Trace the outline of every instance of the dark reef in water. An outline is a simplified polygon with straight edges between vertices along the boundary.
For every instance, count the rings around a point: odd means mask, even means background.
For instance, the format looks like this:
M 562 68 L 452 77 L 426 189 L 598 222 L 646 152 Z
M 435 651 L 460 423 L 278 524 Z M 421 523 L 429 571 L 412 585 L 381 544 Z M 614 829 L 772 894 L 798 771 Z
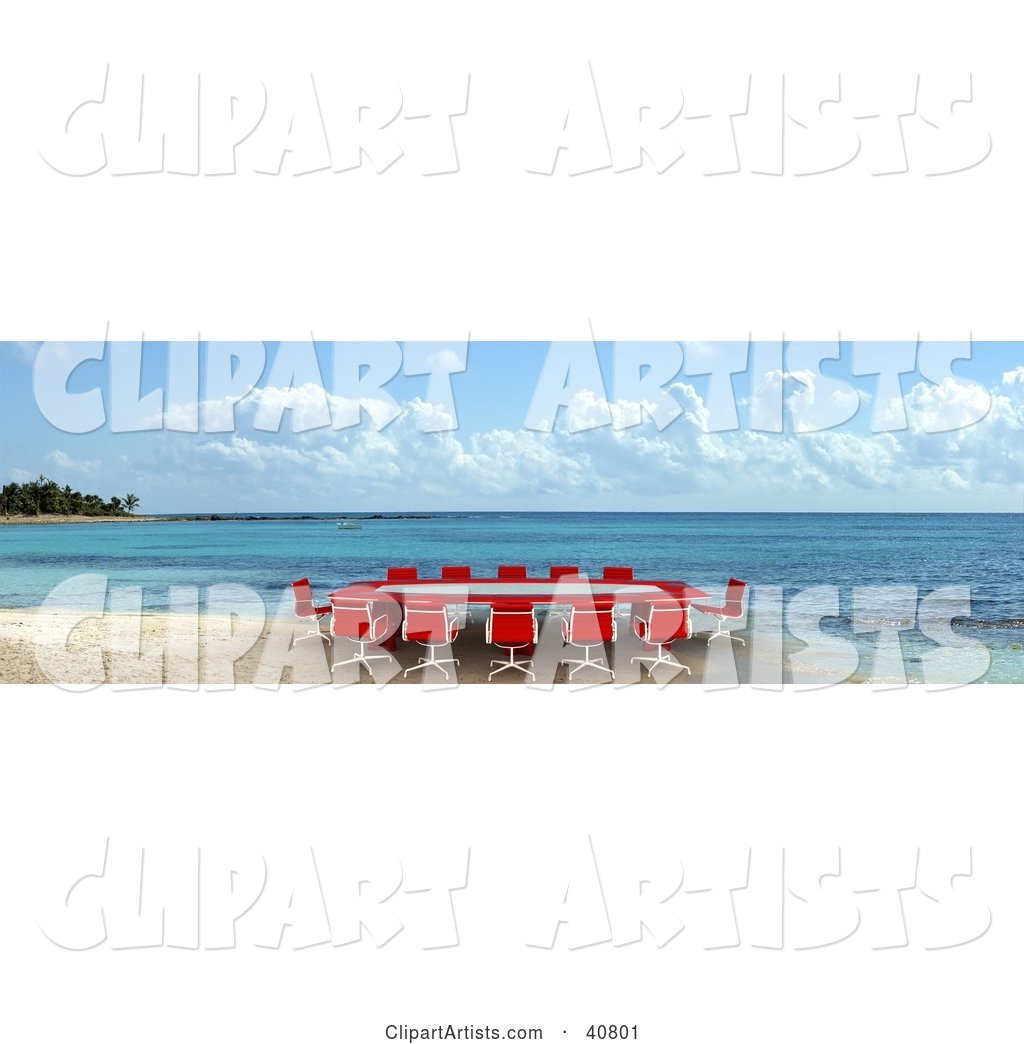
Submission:
M 339 521 L 393 520 L 433 520 L 439 516 L 426 514 L 420 515 L 391 514 L 387 515 L 381 514 L 372 514 L 370 515 L 347 516 L 347 515 L 338 516 Z M 445 516 L 448 518 L 460 518 L 466 516 Z

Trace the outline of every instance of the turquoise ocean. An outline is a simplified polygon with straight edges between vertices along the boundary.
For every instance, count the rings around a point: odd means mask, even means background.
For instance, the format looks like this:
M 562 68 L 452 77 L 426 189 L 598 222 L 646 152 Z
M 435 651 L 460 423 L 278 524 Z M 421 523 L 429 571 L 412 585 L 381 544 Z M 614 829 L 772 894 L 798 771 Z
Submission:
M 993 659 L 984 681 L 1024 682 L 1024 516 L 1016 514 L 586 513 L 446 513 L 417 518 L 360 519 L 355 511 L 345 516 L 361 522 L 362 529 L 338 530 L 334 513 L 301 518 L 282 514 L 255 521 L 227 517 L 218 521 L 169 520 L 156 522 L 0 526 L 0 607 L 37 607 L 60 582 L 84 573 L 105 574 L 111 587 L 142 586 L 145 607 L 156 612 L 165 609 L 170 585 L 243 583 L 263 597 L 269 613 L 276 613 L 291 581 L 307 575 L 319 595 L 354 580 L 381 578 L 389 565 L 417 565 L 421 576 L 437 576 L 443 564 L 470 565 L 477 576 L 493 576 L 499 563 L 526 564 L 531 575 L 546 576 L 551 565 L 575 565 L 597 577 L 605 565 L 632 565 L 638 578 L 681 580 L 719 594 L 730 575 L 745 579 L 754 589 L 751 611 L 757 613 L 757 586 L 782 586 L 786 598 L 806 588 L 833 584 L 840 590 L 840 613 L 822 625 L 867 650 L 876 636 L 851 634 L 852 590 L 859 586 L 913 585 L 921 596 L 944 585 L 962 584 L 971 587 L 971 615 L 954 621 L 953 633 L 984 643 Z M 914 629 L 901 634 L 908 676 L 934 643 Z

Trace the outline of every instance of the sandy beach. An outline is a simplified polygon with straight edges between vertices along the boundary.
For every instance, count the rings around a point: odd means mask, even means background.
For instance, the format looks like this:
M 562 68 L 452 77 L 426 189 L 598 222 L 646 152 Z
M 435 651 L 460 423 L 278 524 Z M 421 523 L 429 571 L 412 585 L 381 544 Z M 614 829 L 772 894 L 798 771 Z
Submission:
M 215 513 L 211 515 L 167 516 L 153 515 L 92 516 L 88 515 L 20 515 L 0 516 L 0 525 L 46 525 L 161 522 L 166 523 L 197 522 L 274 521 L 281 520 L 270 516 L 242 515 L 220 515 Z
M 224 515 L 213 513 L 192 515 L 131 515 L 109 516 L 45 514 L 41 515 L 0 515 L 0 525 L 45 525 L 160 522 L 166 523 L 201 522 L 282 522 L 282 516 L 243 514 Z M 290 516 L 289 521 L 297 520 L 322 522 L 337 521 L 347 521 L 355 523 L 398 521 L 432 521 L 436 517 L 432 515 L 373 514 L 369 515 L 307 516 Z
M 438 670 L 429 668 L 404 678 L 401 671 L 416 664 L 425 651 L 418 645 L 397 640 L 394 665 L 376 665 L 374 680 L 362 668 L 357 679 L 353 667 L 330 673 L 332 651 L 317 637 L 293 645 L 293 637 L 307 633 L 306 622 L 155 613 L 138 616 L 115 614 L 85 618 L 42 610 L 0 609 L 0 683 L 45 683 L 68 685 L 179 686 L 249 684 L 267 685 L 376 684 L 438 685 L 445 681 Z M 702 681 L 707 653 L 706 636 L 675 643 L 672 653 L 679 662 L 692 668 L 692 677 L 670 665 L 656 668 L 655 682 L 641 666 L 629 664 L 629 656 L 648 652 L 632 640 L 617 643 L 616 684 L 683 684 Z M 449 654 L 458 657 L 457 679 L 461 683 L 486 683 L 492 659 L 508 659 L 505 651 L 485 644 L 483 621 L 475 621 L 460 633 Z M 607 674 L 588 668 L 575 675 L 574 685 L 609 684 Z M 741 679 L 749 678 L 748 650 L 734 645 L 736 669 Z M 526 679 L 522 672 L 509 670 L 498 675 L 491 684 L 522 684 Z M 340 661 L 352 656 L 355 646 L 341 639 L 335 656 Z M 568 683 L 568 667 L 558 666 L 554 683 Z M 559 640 L 556 654 L 577 657 L 581 650 L 563 649 Z
M 162 516 L 131 515 L 119 516 L 54 515 L 12 515 L 8 516 L 0 516 L 0 525 L 41 525 L 74 524 L 123 523 L 133 523 L 163 521 L 172 521 L 172 519 Z

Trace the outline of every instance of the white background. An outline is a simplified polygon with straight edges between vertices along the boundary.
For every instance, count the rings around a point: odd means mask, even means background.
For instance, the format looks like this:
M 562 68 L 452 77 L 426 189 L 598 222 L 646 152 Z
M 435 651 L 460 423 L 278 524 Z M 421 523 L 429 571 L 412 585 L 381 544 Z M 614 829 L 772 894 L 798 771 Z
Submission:
M 521 3 L 500 9 L 473 4 L 180 4 L 157 6 L 126 3 L 16 5 L 5 13 L 0 121 L 5 248 L 0 254 L 5 337 L 101 337 L 105 324 L 154 336 L 323 337 L 587 337 L 589 318 L 600 338 L 706 338 L 791 336 L 912 337 L 1020 336 L 1015 246 L 1021 239 L 1021 82 L 1015 38 L 1004 3 L 821 3 L 631 4 L 627 10 L 589 4 Z M 970 173 L 928 178 L 914 162 L 906 175 L 872 177 L 857 161 L 829 176 L 699 176 L 685 159 L 660 177 L 650 170 L 550 178 L 524 173 L 537 127 L 528 101 L 540 86 L 589 61 L 601 80 L 638 67 L 650 79 L 708 83 L 713 73 L 868 73 L 879 81 L 905 74 L 973 73 L 977 117 L 994 139 L 991 157 Z M 50 92 L 105 63 L 159 76 L 171 68 L 262 79 L 353 68 L 388 83 L 431 84 L 450 70 L 473 75 L 468 115 L 455 120 L 462 171 L 456 176 L 420 177 L 399 164 L 378 178 L 371 170 L 277 178 L 248 172 L 235 177 L 147 176 L 67 178 L 48 170 L 36 149 L 61 120 Z
M 3 1036 L 15 1040 L 380 1040 L 387 1022 L 544 1025 L 547 1039 L 578 1039 L 590 1021 L 636 1022 L 645 1040 L 817 1039 L 1014 1039 L 1022 1024 L 1011 990 L 1021 931 L 1017 696 L 1004 688 L 937 693 L 554 694 L 423 693 L 63 695 L 35 689 L 4 693 L 0 734 Z M 178 4 L 23 4 L 4 11 L 0 43 L 0 192 L 4 201 L 0 338 L 101 337 L 107 323 L 123 336 L 298 337 L 587 337 L 677 338 L 766 336 L 1018 337 L 1021 134 L 1018 38 L 1002 4 L 783 4 L 564 6 Z M 682 944 L 544 952 L 523 947 L 512 900 L 520 868 L 552 866 L 552 837 L 651 838 L 681 854 L 733 845 L 973 845 L 977 886 L 994 912 L 987 937 L 957 950 L 869 952 L 852 944 L 801 953 L 746 949 L 706 953 Z M 589 59 L 597 69 L 640 65 L 656 70 L 973 72 L 977 111 L 994 139 L 990 159 L 963 175 L 874 177 L 856 165 L 819 177 L 701 176 L 687 167 L 547 178 L 523 172 L 531 133 L 522 102 L 545 76 Z M 170 950 L 65 952 L 48 943 L 35 925 L 39 869 L 74 838 L 111 836 L 190 846 L 230 838 L 256 848 L 347 841 L 362 852 L 473 848 L 469 888 L 457 896 L 462 946 L 428 954 L 403 945 L 209 953 Z M 49 94 L 75 66 L 109 62 L 141 69 L 246 70 L 259 78 L 352 65 L 395 74 L 449 67 L 473 74 L 469 113 L 455 122 L 462 172 L 428 179 L 401 169 L 292 177 L 58 176 L 38 156 Z

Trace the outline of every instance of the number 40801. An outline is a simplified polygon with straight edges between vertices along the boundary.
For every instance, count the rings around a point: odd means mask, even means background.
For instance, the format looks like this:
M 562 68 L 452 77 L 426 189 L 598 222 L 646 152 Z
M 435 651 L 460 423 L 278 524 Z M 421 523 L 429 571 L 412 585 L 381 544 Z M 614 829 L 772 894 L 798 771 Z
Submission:
M 586 1033 L 586 1038 L 597 1040 L 622 1040 L 637 1039 L 637 1026 L 619 1025 L 591 1025 Z

